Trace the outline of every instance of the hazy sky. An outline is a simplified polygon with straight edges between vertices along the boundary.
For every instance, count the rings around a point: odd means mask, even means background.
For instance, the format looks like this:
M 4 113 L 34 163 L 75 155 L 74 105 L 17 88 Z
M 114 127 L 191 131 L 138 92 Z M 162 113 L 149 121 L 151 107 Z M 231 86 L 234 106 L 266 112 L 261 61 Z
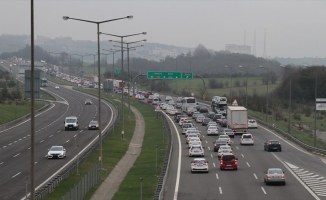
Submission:
M 162 0 L 133 1 L 117 0 L 34 0 L 35 36 L 40 35 L 52 38 L 63 36 L 68 36 L 76 40 L 89 40 L 96 41 L 96 25 L 72 20 L 64 21 L 61 16 L 100 21 L 134 15 L 132 20 L 121 20 L 100 25 L 100 32 L 122 35 L 132 34 L 147 31 L 147 35 L 130 38 L 130 41 L 144 39 L 150 42 L 187 47 L 195 47 L 199 44 L 203 44 L 207 48 L 215 50 L 225 50 L 225 44 L 237 44 L 241 45 L 245 43 L 253 48 L 254 40 L 254 33 L 256 29 L 256 56 L 262 56 L 264 48 L 264 31 L 266 27 L 266 56 L 295 57 L 326 57 L 326 0 L 294 0 L 257 0 L 253 1 L 245 0 L 176 0 L 172 1 Z M 30 0 L 0 0 L 0 26 L 0 34 L 30 34 Z M 101 40 L 119 39 L 107 36 L 101 36 Z

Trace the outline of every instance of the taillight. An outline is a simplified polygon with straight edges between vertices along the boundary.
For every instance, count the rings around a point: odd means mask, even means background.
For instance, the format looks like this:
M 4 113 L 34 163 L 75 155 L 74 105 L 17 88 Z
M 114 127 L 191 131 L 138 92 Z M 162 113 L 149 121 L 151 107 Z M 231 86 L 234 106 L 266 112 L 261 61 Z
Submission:
M 267 179 L 270 179 L 272 177 L 269 175 L 267 175 Z
M 280 142 L 277 143 L 280 144 Z
M 281 177 L 283 180 L 285 177 L 283 173 Z
M 218 150 L 218 154 L 219 153 L 222 151 Z
M 230 154 L 231 153 L 234 151 L 230 150 Z
M 202 164 L 206 166 L 208 164 L 206 163 Z
M 192 166 L 196 166 L 196 163 L 192 163 Z

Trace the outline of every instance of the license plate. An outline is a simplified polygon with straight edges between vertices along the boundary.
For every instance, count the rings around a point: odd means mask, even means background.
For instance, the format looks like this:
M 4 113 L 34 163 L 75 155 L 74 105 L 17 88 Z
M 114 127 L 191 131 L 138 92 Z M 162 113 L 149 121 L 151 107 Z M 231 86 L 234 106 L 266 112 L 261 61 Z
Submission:
M 226 165 L 229 166 L 233 166 L 230 164 Z
M 195 151 L 193 152 L 198 153 L 200 151 Z
M 275 149 L 279 149 L 276 147 L 272 148 Z
M 197 166 L 204 166 L 202 164 L 198 164 Z

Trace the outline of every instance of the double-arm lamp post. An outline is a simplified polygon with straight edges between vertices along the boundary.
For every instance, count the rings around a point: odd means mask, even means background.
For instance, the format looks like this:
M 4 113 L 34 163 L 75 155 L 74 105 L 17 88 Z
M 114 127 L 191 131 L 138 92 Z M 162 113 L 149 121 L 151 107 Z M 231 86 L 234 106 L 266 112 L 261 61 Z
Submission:
M 291 134 L 291 107 L 292 91 L 292 85 L 291 87 L 292 81 L 291 79 L 292 75 L 292 71 L 290 71 L 289 76 L 289 111 L 288 116 L 289 114 L 288 119 L 288 133 Z M 281 67 L 285 69 L 286 69 L 286 66 L 280 65 L 280 67 Z M 291 70 L 290 66 L 289 69 Z
M 128 37 L 139 35 L 145 35 L 148 33 L 144 32 L 134 34 L 126 35 L 120 36 L 122 35 L 117 35 L 105 33 L 99 32 L 99 34 L 107 35 L 115 37 L 119 37 L 121 40 L 121 60 L 122 76 L 122 81 L 124 81 L 124 76 L 123 59 L 123 38 Z M 122 138 L 124 138 L 124 96 L 122 91 L 121 106 L 122 123 Z
M 97 44 L 98 50 L 97 52 L 98 56 L 98 80 L 99 84 L 98 91 L 98 106 L 99 110 L 98 114 L 99 128 L 99 156 L 100 168 L 102 168 L 102 136 L 101 131 L 102 133 L 101 120 L 101 89 L 100 82 L 101 84 L 100 77 L 100 35 L 99 24 L 120 20 L 123 19 L 131 19 L 134 17 L 132 16 L 128 16 L 120 18 L 113 19 L 102 21 L 93 21 L 81 19 L 73 18 L 67 16 L 63 16 L 64 21 L 65 20 L 69 20 L 68 19 L 86 22 L 96 24 L 97 26 L 97 40 L 98 46 Z
M 107 51 L 112 52 L 113 58 L 113 60 L 112 65 L 113 63 L 111 75 L 112 83 L 112 96 L 114 92 L 113 90 L 114 86 L 114 77 L 115 79 L 114 75 L 115 71 L 114 63 L 115 65 L 114 56 L 115 53 L 121 51 L 119 50 L 110 50 L 102 49 L 103 51 Z

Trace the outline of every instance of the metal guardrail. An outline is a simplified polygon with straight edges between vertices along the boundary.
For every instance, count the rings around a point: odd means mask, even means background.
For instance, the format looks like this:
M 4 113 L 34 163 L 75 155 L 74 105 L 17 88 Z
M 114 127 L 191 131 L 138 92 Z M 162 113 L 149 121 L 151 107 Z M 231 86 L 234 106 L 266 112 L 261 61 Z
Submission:
M 326 155 L 326 150 L 324 149 L 319 148 L 311 146 L 303 142 L 297 138 L 281 129 L 272 125 L 252 116 L 249 116 L 249 117 L 254 119 L 260 123 L 262 125 L 268 128 L 269 129 L 274 130 L 275 132 L 292 141 L 301 147 L 308 151 L 315 153 L 323 154 Z M 209 101 L 197 100 L 198 102 L 207 104 L 210 103 Z
M 35 192 L 35 200 L 40 200 L 50 193 L 53 192 L 55 187 L 58 186 L 61 181 L 69 177 L 73 172 L 77 170 L 77 162 L 75 161 L 68 166 L 60 172 L 51 180 L 47 183 L 45 184 Z M 111 133 L 118 122 L 120 118 L 120 113 L 118 108 L 115 104 L 108 100 L 104 99 L 101 99 L 106 101 L 112 105 L 115 109 L 115 111 L 119 111 L 117 112 L 113 112 L 114 121 L 112 125 L 103 133 L 102 134 L 102 140 L 103 140 L 108 137 L 109 133 Z M 97 147 L 99 143 L 99 142 L 98 138 L 90 147 L 83 152 L 80 152 L 81 154 L 78 159 L 78 166 L 80 166 Z

